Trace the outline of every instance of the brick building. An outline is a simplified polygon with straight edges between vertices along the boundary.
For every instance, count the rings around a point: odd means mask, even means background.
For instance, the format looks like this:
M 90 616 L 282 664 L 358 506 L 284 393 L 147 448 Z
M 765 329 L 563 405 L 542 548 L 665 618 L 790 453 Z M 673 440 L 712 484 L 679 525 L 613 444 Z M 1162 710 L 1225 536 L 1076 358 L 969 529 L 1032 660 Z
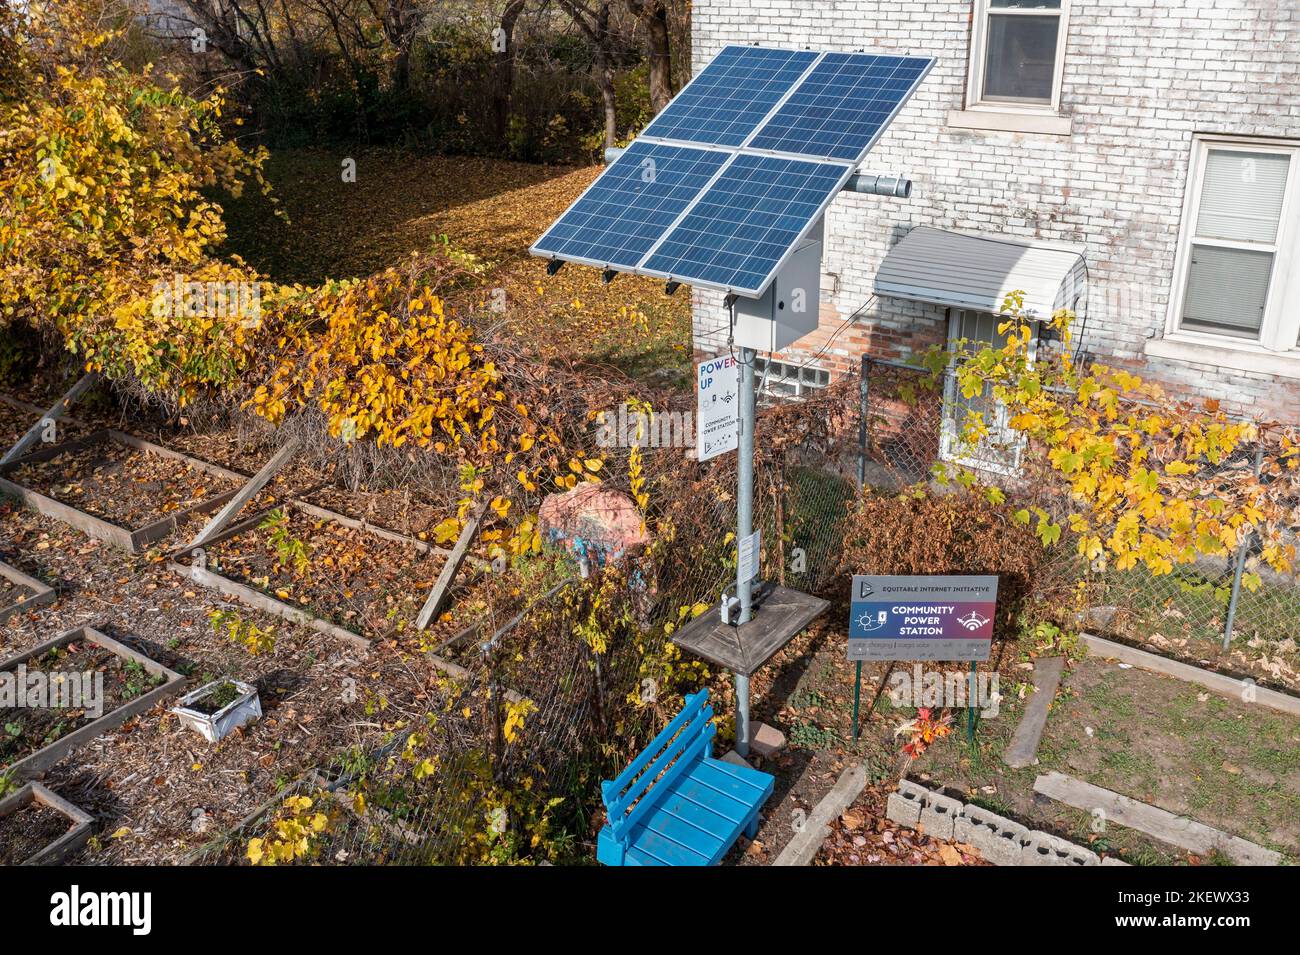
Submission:
M 902 173 L 916 184 L 910 200 L 841 193 L 826 213 L 819 329 L 779 357 L 768 383 L 785 392 L 817 386 L 869 354 L 893 359 L 949 336 L 995 336 L 994 305 L 980 305 L 981 269 L 1004 270 L 983 282 L 986 302 L 1001 301 L 990 289 L 1034 280 L 1062 286 L 1058 303 L 1077 304 L 1082 351 L 1100 360 L 1131 367 L 1175 391 L 1220 398 L 1231 411 L 1258 418 L 1300 419 L 1300 0 L 746 0 L 694 0 L 694 57 L 697 70 L 723 46 L 736 43 L 924 54 L 938 63 L 867 159 L 862 172 Z M 695 293 L 695 347 L 703 355 L 725 348 L 727 319 L 719 294 Z M 778 376 L 803 364 L 797 388 Z

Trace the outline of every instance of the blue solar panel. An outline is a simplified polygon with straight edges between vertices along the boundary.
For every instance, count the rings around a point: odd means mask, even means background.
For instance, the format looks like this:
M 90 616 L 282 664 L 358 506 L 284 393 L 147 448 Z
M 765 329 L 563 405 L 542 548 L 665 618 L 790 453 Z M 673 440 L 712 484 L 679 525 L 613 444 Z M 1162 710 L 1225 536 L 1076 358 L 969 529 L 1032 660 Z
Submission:
M 535 254 L 632 269 L 730 157 L 731 152 L 634 142 L 531 248 Z
M 746 146 L 857 162 L 861 160 L 886 127 L 894 113 L 916 88 L 933 62 L 930 58 L 852 53 L 827 53 L 802 83 Z
M 719 53 L 705 68 L 654 120 L 642 135 L 727 146 L 738 146 L 753 132 L 775 104 L 788 92 L 817 57 L 817 52 L 749 47 L 729 46 Z
M 764 290 L 773 271 L 840 186 L 850 169 L 847 165 L 812 162 L 740 153 L 641 267 L 645 270 L 687 283 L 696 282 L 758 295 Z

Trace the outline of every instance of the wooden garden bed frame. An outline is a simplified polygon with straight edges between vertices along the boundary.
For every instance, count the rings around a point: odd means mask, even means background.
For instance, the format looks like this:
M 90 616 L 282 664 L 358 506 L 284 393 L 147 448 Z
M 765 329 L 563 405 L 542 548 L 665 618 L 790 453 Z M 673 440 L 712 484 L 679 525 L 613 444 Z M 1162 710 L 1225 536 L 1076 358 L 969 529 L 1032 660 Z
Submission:
M 217 573 L 194 561 L 196 554 L 190 553 L 187 564 L 178 559 L 169 562 L 168 567 L 176 573 L 200 585 L 253 608 L 310 628 L 363 650 L 369 650 L 371 640 L 311 612 L 273 597 L 256 588 Z M 285 507 L 294 508 L 306 515 L 338 524 L 349 529 L 360 530 L 380 538 L 409 546 L 423 554 L 439 555 L 449 562 L 454 555 L 452 551 L 295 498 L 285 502 Z M 274 508 L 269 508 L 234 524 L 206 541 L 204 548 L 224 542 L 255 528 Z M 469 671 L 440 657 L 430 655 L 431 663 L 457 679 L 468 679 Z
M 0 605 L 0 623 L 6 621 L 14 614 L 51 604 L 56 600 L 56 593 L 52 587 L 22 572 L 8 564 L 0 560 L 0 578 L 6 579 L 16 586 L 30 591 L 29 595 L 7 606 Z
M 16 792 L 0 800 L 0 819 L 23 809 L 34 802 L 54 810 L 69 819 L 71 826 L 68 832 L 57 838 L 18 865 L 57 865 L 85 846 L 91 836 L 94 822 L 93 817 L 37 782 L 29 782 Z
M 21 664 L 30 664 L 48 652 L 76 641 L 90 642 L 127 661 L 136 662 L 152 675 L 165 678 L 162 684 L 90 722 L 9 766 L 0 767 L 0 772 L 18 779 L 41 778 L 49 769 L 68 755 L 97 737 L 121 725 L 132 717 L 148 711 L 165 698 L 177 694 L 186 682 L 186 678 L 90 626 L 81 625 L 35 647 L 0 662 L 0 673 L 16 669 Z
M 109 543 L 132 554 L 139 554 L 149 546 L 173 533 L 187 518 L 208 513 L 221 507 L 239 493 L 240 488 L 248 482 L 248 476 L 113 429 L 102 429 L 85 437 L 40 450 L 0 466 L 0 491 L 17 499 L 28 508 L 61 521 L 95 538 Z M 239 486 L 229 491 L 179 510 L 139 528 L 126 528 L 63 503 L 50 496 L 15 483 L 9 476 L 18 468 L 54 458 L 62 454 L 91 447 L 104 442 L 109 442 L 190 465 L 214 476 L 230 480 Z

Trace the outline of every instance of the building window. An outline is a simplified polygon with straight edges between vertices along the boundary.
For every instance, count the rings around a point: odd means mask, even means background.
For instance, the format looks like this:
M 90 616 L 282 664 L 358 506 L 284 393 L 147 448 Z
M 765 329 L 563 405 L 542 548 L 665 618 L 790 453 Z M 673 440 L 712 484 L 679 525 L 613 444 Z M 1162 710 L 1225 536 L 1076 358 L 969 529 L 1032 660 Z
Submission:
M 1024 434 L 1010 427 L 1007 407 L 992 396 L 991 386 L 986 385 L 982 394 L 967 399 L 957 386 L 955 373 L 946 376 L 940 439 L 940 459 L 976 469 L 1006 475 L 1014 474 L 1019 470 L 1025 444 Z M 975 350 L 986 345 L 1004 347 L 1007 337 L 997 330 L 1006 317 L 973 310 L 953 309 L 949 313 L 949 348 L 954 354 L 961 350 Z M 964 431 L 972 413 L 980 414 L 988 436 L 975 445 L 965 438 Z M 1029 358 L 1033 360 L 1037 339 L 1031 343 Z
M 829 371 L 816 367 L 755 357 L 755 373 L 760 382 L 759 392 L 775 399 L 799 399 L 812 390 L 822 389 L 828 386 L 830 379 Z
M 1277 351 L 1296 351 L 1300 337 L 1300 281 L 1290 279 L 1300 261 L 1300 238 L 1295 220 L 1300 206 L 1300 145 L 1263 141 L 1203 138 L 1194 141 L 1188 192 L 1180 238 L 1170 329 L 1176 336 L 1228 345 L 1254 345 Z
M 1055 110 L 1059 104 L 1069 0 L 975 0 L 971 52 L 969 105 L 1004 109 Z

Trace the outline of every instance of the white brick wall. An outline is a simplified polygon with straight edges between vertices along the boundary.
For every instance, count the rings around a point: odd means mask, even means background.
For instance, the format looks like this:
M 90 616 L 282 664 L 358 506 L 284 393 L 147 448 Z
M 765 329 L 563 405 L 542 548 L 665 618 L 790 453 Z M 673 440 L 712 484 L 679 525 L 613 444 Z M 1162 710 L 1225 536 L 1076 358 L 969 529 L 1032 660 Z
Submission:
M 1072 0 L 1060 108 L 1074 122 L 1071 136 L 1053 136 L 948 128 L 947 111 L 964 107 L 972 0 L 694 0 L 694 57 L 697 70 L 727 42 L 923 54 L 938 58 L 935 68 L 862 167 L 867 171 L 903 171 L 915 181 L 913 197 L 907 201 L 841 194 L 828 211 L 823 286 L 823 330 L 827 335 L 871 298 L 871 283 L 881 257 L 911 226 L 927 225 L 1084 244 L 1090 276 L 1090 305 L 1084 347 L 1098 357 L 1132 365 L 1176 387 L 1185 382 L 1247 414 L 1300 418 L 1300 381 L 1145 357 L 1144 342 L 1164 331 L 1193 132 L 1300 138 L 1300 0 Z M 909 336 L 933 340 L 944 326 L 938 310 L 892 300 L 877 300 L 854 328 L 836 338 L 836 347 L 905 350 Z M 719 296 L 696 292 L 696 347 L 710 352 L 726 337 Z

